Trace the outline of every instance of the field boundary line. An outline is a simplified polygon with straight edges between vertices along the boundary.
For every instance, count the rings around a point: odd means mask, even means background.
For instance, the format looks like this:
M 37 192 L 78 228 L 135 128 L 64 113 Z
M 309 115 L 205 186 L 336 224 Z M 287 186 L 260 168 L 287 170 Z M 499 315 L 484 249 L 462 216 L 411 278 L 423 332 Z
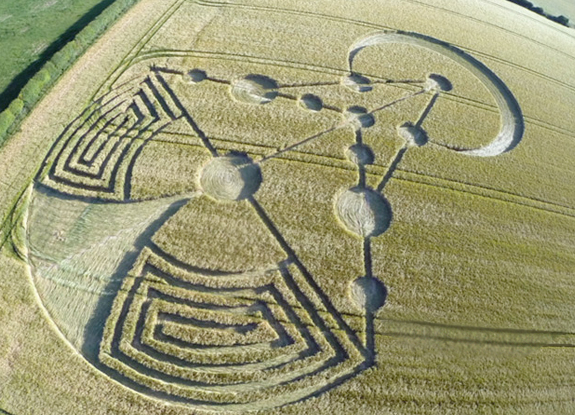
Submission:
M 101 85 L 92 96 L 91 100 L 94 100 L 96 96 L 106 89 L 111 87 L 124 72 L 128 68 L 132 66 L 134 61 L 143 49 L 168 20 L 175 14 L 186 0 L 175 0 L 174 2 L 165 13 L 160 16 L 150 29 L 136 44 L 112 71 L 111 75 L 107 77 Z
M 527 124 L 531 124 L 536 126 L 547 130 L 556 133 L 575 139 L 575 131 L 571 131 L 555 125 L 546 122 L 529 116 L 523 116 Z

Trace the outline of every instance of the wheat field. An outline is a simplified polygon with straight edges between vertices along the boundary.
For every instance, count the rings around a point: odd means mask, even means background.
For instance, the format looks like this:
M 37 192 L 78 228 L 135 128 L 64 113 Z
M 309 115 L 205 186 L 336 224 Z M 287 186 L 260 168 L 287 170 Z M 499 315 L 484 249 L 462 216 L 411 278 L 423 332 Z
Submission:
M 504 1 L 382 0 L 375 2 L 240 0 L 140 0 L 65 73 L 0 150 L 0 410 L 12 414 L 199 414 L 222 413 L 301 414 L 476 414 L 571 414 L 575 407 L 575 272 L 575 33 Z

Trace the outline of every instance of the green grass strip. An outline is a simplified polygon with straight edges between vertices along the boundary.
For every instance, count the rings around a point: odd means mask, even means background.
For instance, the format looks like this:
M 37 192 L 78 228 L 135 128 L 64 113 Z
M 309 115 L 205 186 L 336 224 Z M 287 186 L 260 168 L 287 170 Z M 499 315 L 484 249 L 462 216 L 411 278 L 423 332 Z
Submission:
M 26 116 L 57 81 L 87 50 L 111 26 L 139 0 L 116 0 L 105 9 L 60 50 L 53 55 L 44 65 L 27 83 L 22 89 L 20 93 L 0 115 L 0 149 L 6 143 L 9 138 L 18 128 Z

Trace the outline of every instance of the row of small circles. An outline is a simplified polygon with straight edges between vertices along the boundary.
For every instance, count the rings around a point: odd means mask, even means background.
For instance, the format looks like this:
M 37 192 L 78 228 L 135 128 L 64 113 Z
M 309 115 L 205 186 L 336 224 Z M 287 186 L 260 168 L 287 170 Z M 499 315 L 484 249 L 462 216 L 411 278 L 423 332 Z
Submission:
M 272 101 L 279 95 L 278 91 L 279 87 L 276 81 L 264 75 L 252 74 L 230 83 L 230 91 L 233 97 L 238 101 L 246 103 L 263 105 Z M 357 106 L 349 106 L 345 112 L 346 119 L 355 129 L 370 128 L 375 124 L 375 117 L 363 107 Z M 398 134 L 411 146 L 421 146 L 427 143 L 427 135 L 422 128 L 411 123 L 406 123 L 398 127 Z M 342 78 L 342 84 L 356 92 L 363 93 L 371 91 L 373 87 L 369 79 L 362 75 L 354 73 Z M 430 74 L 425 82 L 424 89 L 428 91 L 449 91 L 452 87 L 451 83 L 445 78 L 436 74 Z M 298 99 L 300 106 L 313 112 L 321 111 L 324 107 L 322 99 L 318 96 L 313 94 L 303 94 Z M 200 69 L 193 69 L 187 72 L 187 81 L 193 85 L 210 79 L 205 71 Z M 357 157 L 353 156 L 350 160 L 354 161 Z M 364 161 L 363 164 L 371 164 Z M 352 148 L 351 153 L 356 151 Z
M 263 105 L 273 101 L 279 94 L 278 90 L 281 88 L 274 79 L 263 75 L 255 74 L 251 74 L 230 83 L 230 91 L 233 97 L 238 101 L 253 104 Z M 341 84 L 356 92 L 362 93 L 371 91 L 373 88 L 369 79 L 364 76 L 357 74 L 352 74 L 342 78 Z M 356 106 L 351 106 L 346 111 L 350 120 L 360 124 L 358 127 L 365 128 L 371 127 L 375 122 L 374 117 L 364 108 Z M 313 112 L 320 112 L 324 107 L 323 101 L 319 96 L 309 93 L 301 95 L 298 99 L 298 102 L 301 107 Z M 186 73 L 187 82 L 191 84 L 196 84 L 210 79 L 205 71 L 200 69 L 192 69 Z

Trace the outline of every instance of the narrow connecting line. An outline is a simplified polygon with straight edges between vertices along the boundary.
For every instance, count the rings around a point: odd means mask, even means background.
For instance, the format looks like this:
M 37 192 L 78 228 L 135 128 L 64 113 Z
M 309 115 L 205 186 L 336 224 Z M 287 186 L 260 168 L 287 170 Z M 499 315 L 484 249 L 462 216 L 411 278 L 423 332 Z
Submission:
M 165 67 L 161 67 L 156 65 L 152 65 L 151 67 L 150 65 L 150 70 L 155 73 L 163 73 L 180 75 L 184 75 L 184 72 L 177 70 Z
M 278 85 L 278 89 L 294 88 L 307 87 L 329 86 L 332 86 L 341 85 L 341 81 L 327 81 L 325 82 L 312 82 L 308 83 L 290 84 L 282 84 Z
M 341 114 L 344 112 L 343 110 L 336 106 L 331 105 L 327 105 L 323 104 L 323 109 L 329 110 Z
M 397 168 L 408 148 L 405 144 L 399 149 L 389 167 L 378 186 L 376 187 L 377 192 L 381 193 L 388 182 Z
M 429 140 L 429 144 L 435 146 L 446 149 L 456 151 L 463 151 L 467 150 L 466 148 L 458 147 L 456 146 L 443 143 L 439 143 L 431 140 Z
M 359 164 L 358 162 L 358 187 L 365 188 L 366 186 L 366 169 L 364 164 L 360 162 Z M 358 127 L 355 131 L 356 143 L 359 147 L 363 144 L 362 129 Z
M 376 333 L 374 323 L 375 317 L 374 312 L 366 311 L 365 316 L 365 346 L 367 353 L 366 361 L 366 365 L 371 366 L 375 365 L 376 361 L 375 362 L 376 354 L 375 335 Z
M 217 151 L 205 133 L 200 129 L 198 125 L 181 102 L 175 93 L 171 88 L 166 81 L 159 72 L 155 72 L 155 76 L 162 85 L 165 90 L 167 91 L 174 103 L 182 113 L 185 119 L 202 141 L 205 147 L 206 147 L 213 157 L 218 157 L 218 153 Z
M 426 80 L 376 80 L 371 82 L 373 83 L 371 84 L 386 84 L 390 85 L 397 84 L 425 84 Z
M 376 333 L 374 324 L 375 314 L 373 310 L 370 310 L 368 305 L 365 311 L 364 318 L 364 324 L 365 330 L 362 335 L 362 339 L 364 343 L 366 352 L 366 363 L 369 367 L 375 364 L 376 349 L 375 346 L 375 335 Z M 365 272 L 365 278 L 374 278 L 372 268 L 371 237 L 368 236 L 363 239 L 363 248 Z M 373 295 L 373 293 L 365 293 L 366 296 Z
M 278 92 L 277 97 L 279 97 L 287 99 L 293 101 L 298 101 L 298 97 L 294 95 L 288 94 L 282 92 Z
M 360 163 L 359 165 L 358 163 L 358 187 L 362 188 L 366 188 L 366 169 L 364 164 Z
M 356 144 L 361 145 L 363 144 L 363 132 L 361 128 L 356 128 L 355 130 L 355 134 Z
M 230 81 L 222 79 L 206 76 L 205 80 L 216 83 L 221 84 L 227 85 L 231 85 L 232 84 Z
M 424 110 L 415 124 L 415 127 L 419 129 L 422 125 L 425 120 L 430 113 L 436 102 L 440 94 L 439 90 L 438 92 L 434 93 L 425 109 Z
M 363 243 L 364 262 L 365 270 L 365 276 L 368 277 L 373 277 L 372 266 L 371 240 L 371 236 L 370 238 L 369 236 L 364 238 Z
M 422 89 L 416 92 L 400 98 L 384 105 L 373 110 L 369 112 L 369 114 L 373 114 L 377 112 L 397 104 L 399 103 L 427 92 L 425 89 Z
M 261 164 L 266 161 L 270 159 L 274 158 L 286 152 L 293 150 L 298 147 L 302 145 L 312 141 L 326 134 L 342 128 L 348 125 L 350 123 L 345 121 L 345 123 L 339 124 L 317 133 L 300 141 L 293 144 L 280 150 L 275 153 L 264 157 L 257 161 L 256 164 Z

